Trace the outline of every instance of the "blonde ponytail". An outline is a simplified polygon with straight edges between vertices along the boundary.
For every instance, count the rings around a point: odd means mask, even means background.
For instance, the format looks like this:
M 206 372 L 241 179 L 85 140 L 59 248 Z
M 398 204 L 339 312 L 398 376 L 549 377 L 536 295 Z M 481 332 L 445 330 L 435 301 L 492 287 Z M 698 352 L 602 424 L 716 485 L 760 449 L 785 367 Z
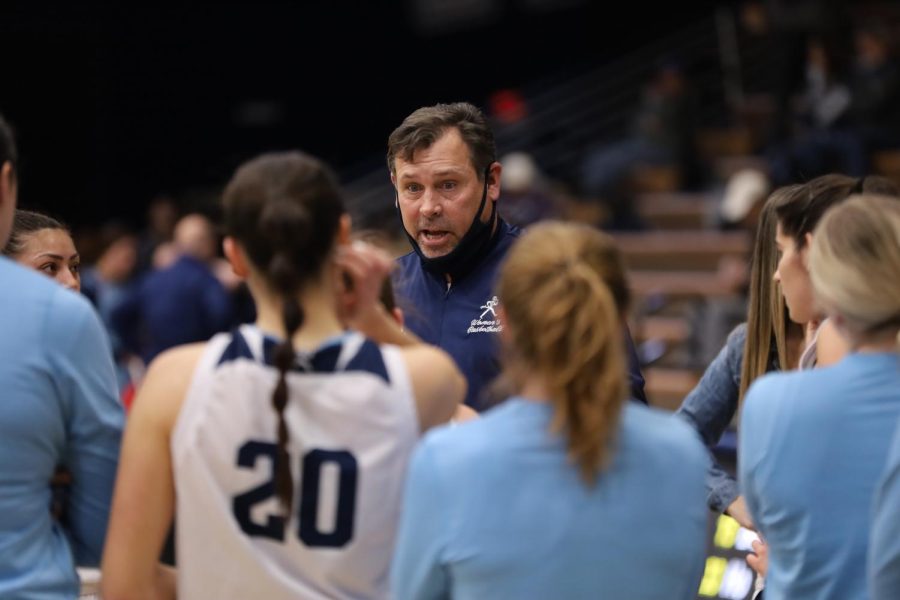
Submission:
M 511 338 L 510 359 L 507 369 L 509 378 L 516 382 L 525 372 L 541 377 L 553 408 L 552 431 L 566 436 L 568 455 L 587 484 L 594 484 L 599 473 L 609 463 L 610 451 L 627 391 L 619 298 L 628 298 L 624 290 L 610 290 L 605 280 L 625 282 L 621 260 L 610 239 L 602 233 L 586 226 L 558 223 L 546 223 L 532 227 L 511 250 L 502 269 L 498 292 L 502 301 Z
M 900 239 L 900 200 L 882 196 L 864 195 L 855 197 L 828 211 L 816 228 L 810 253 L 810 274 L 817 301 L 830 313 L 842 316 L 842 327 L 853 339 L 854 345 L 895 339 L 900 346 Z

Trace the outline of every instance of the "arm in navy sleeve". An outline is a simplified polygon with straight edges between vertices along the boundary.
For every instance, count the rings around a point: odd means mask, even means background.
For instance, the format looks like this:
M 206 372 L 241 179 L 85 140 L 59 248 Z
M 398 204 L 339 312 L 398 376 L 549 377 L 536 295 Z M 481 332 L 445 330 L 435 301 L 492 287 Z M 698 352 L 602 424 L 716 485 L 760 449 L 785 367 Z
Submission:
M 424 441 L 419 446 L 412 460 L 406 485 L 403 508 L 391 573 L 392 597 L 398 600 L 417 600 L 450 598 L 450 579 L 441 557 L 444 547 L 444 533 L 447 522 L 446 513 L 440 509 L 447 505 L 448 497 L 439 488 L 437 468 L 429 445 Z
M 886 469 L 876 494 L 875 509 L 871 530 L 869 553 L 869 587 L 872 600 L 884 600 L 900 598 L 900 421 L 898 425 Z
M 730 335 L 723 348 L 706 370 L 700 381 L 685 399 L 676 414 L 688 421 L 700 435 L 705 445 L 711 449 L 716 445 L 737 411 L 739 392 L 739 383 L 745 335 L 744 326 L 739 326 Z M 711 509 L 721 513 L 739 496 L 738 486 L 734 478 L 723 469 L 711 455 L 711 463 L 707 478 L 708 497 L 707 502 Z
M 62 290 L 54 301 L 45 338 L 55 372 L 67 430 L 64 463 L 71 473 L 72 481 L 68 507 L 68 532 L 77 565 L 97 565 L 102 554 L 118 460 L 124 417 L 123 409 L 118 399 L 115 375 L 107 339 L 97 316 L 85 300 Z
M 644 390 L 645 382 L 640 369 L 640 362 L 630 331 L 625 324 L 624 331 L 627 357 L 629 364 L 629 379 L 630 383 L 631 399 L 647 405 L 648 403 Z

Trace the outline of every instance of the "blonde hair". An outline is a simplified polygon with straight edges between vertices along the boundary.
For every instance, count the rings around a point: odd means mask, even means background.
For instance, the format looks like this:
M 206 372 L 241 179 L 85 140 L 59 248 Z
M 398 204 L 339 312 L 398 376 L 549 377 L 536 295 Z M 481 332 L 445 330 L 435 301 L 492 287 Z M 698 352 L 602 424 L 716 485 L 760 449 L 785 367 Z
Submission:
M 778 284 L 772 279 L 778 263 L 778 256 L 775 239 L 777 219 L 776 210 L 779 205 L 804 192 L 804 185 L 790 185 L 775 190 L 766 201 L 759 218 L 753 252 L 747 318 L 746 336 L 744 345 L 739 394 L 739 402 L 743 400 L 744 395 L 752 382 L 769 371 L 773 341 L 776 350 L 779 367 L 782 371 L 789 369 L 787 354 L 787 340 L 789 329 L 794 328 L 801 334 L 801 328 L 789 319 L 786 304 Z
M 576 464 L 584 481 L 590 486 L 609 461 L 611 447 L 627 392 L 621 318 L 628 301 L 621 257 L 609 237 L 588 226 L 548 221 L 530 228 L 511 249 L 501 270 L 498 293 L 502 300 L 511 341 L 505 370 L 509 381 L 521 381 L 524 374 L 537 374 L 546 386 L 554 414 L 550 431 L 565 434 L 569 459 Z
M 900 326 L 900 202 L 895 198 L 871 195 L 856 196 L 828 211 L 816 229 L 810 252 L 810 275 L 817 300 L 826 311 L 839 314 L 843 319 L 844 329 L 850 333 L 856 344 L 873 339 L 880 339 L 889 334 L 896 335 Z

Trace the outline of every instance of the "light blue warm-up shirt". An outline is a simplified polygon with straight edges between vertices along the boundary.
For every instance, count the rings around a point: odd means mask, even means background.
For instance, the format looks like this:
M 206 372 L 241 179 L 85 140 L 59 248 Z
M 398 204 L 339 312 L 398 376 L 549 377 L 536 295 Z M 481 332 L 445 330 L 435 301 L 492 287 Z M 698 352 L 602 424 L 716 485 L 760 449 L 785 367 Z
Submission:
M 74 564 L 96 565 L 102 553 L 123 425 L 123 410 L 117 397 L 115 375 L 106 336 L 90 304 L 82 296 L 65 289 L 52 280 L 2 257 L 0 261 L 0 452 L 0 598 L 70 599 L 77 596 L 79 585 Z M 71 471 L 72 483 L 66 508 L 68 525 L 64 528 L 50 516 L 50 481 L 58 464 Z
M 547 404 L 513 398 L 486 413 L 482 419 L 430 432 L 418 449 L 411 464 L 392 574 L 392 593 L 397 600 L 436 598 L 480 599 L 627 598 L 674 600 L 695 598 L 703 569 L 708 514 L 704 481 L 708 463 L 707 453 L 695 432 L 672 416 L 630 402 L 624 409 L 613 460 L 594 487 L 586 487 L 577 469 L 567 458 L 564 438 L 549 432 L 553 408 Z
M 875 488 L 882 475 L 900 409 L 900 359 L 896 353 L 852 353 L 834 366 L 810 371 L 768 375 L 755 381 L 744 402 L 739 449 L 739 483 L 754 521 L 770 548 L 765 595 L 766 600 L 866 600 L 866 557 Z
M 870 593 L 872 600 L 895 600 L 900 598 L 900 421 L 898 421 L 886 468 L 876 496 L 875 511 L 871 532 L 869 552 L 869 571 Z

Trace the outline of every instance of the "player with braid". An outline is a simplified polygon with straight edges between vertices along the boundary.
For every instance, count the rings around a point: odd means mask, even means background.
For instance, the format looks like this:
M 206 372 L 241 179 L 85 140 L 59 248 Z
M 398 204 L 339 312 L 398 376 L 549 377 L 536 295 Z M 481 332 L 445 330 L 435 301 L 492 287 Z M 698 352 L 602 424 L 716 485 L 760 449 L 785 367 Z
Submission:
M 465 381 L 447 354 L 404 333 L 378 299 L 381 285 L 392 264 L 388 256 L 371 247 L 350 242 L 350 225 L 335 180 L 325 165 L 308 155 L 295 152 L 263 155 L 239 168 L 224 192 L 225 251 L 237 274 L 245 277 L 257 305 L 258 321 L 201 343 L 164 352 L 151 366 L 134 405 L 126 435 L 103 567 L 104 597 L 171 597 L 188 598 L 386 598 L 388 569 L 396 531 L 408 459 L 422 431 L 448 420 L 465 394 Z M 155 563 L 174 511 L 177 515 L 177 577 Z

